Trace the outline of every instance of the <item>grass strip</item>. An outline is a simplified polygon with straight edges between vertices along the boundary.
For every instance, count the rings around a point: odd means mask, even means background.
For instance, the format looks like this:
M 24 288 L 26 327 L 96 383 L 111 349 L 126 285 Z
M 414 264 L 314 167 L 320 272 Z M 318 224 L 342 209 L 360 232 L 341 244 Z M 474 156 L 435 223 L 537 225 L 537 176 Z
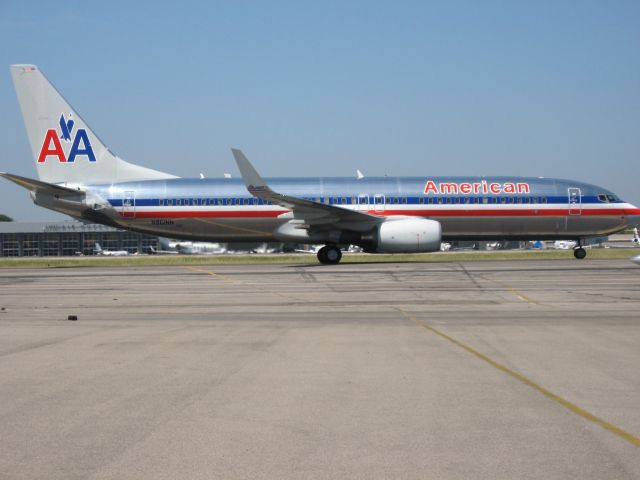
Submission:
M 0 259 L 0 268 L 52 268 L 120 266 L 162 266 L 264 264 L 318 264 L 315 254 L 270 254 L 266 255 L 254 254 L 236 255 L 224 254 L 221 255 L 149 255 L 118 257 L 13 257 Z M 485 251 L 443 252 L 408 254 L 358 254 L 348 253 L 343 255 L 342 263 L 382 263 L 488 261 L 511 260 L 544 260 L 573 259 L 572 250 L 515 250 L 513 251 Z M 588 250 L 587 262 L 591 260 L 627 259 L 640 254 L 640 249 L 615 249 L 595 248 Z

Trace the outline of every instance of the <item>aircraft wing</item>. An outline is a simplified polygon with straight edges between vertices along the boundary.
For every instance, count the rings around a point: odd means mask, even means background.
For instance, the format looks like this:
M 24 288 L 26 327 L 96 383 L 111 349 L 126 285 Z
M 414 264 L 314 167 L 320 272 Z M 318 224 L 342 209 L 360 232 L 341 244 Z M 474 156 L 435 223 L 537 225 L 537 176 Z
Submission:
M 83 194 L 84 192 L 79 190 L 48 183 L 37 180 L 8 173 L 0 172 L 0 176 L 1 176 L 9 180 L 30 191 L 47 193 L 52 195 L 56 195 L 59 197 L 68 197 L 77 196 Z
M 382 221 L 382 218 L 365 212 L 357 211 L 300 198 L 275 192 L 270 188 L 246 157 L 241 150 L 231 149 L 248 191 L 254 196 L 271 202 L 291 210 L 292 214 L 292 222 L 299 228 L 319 228 L 326 227 L 359 230 L 365 230 Z

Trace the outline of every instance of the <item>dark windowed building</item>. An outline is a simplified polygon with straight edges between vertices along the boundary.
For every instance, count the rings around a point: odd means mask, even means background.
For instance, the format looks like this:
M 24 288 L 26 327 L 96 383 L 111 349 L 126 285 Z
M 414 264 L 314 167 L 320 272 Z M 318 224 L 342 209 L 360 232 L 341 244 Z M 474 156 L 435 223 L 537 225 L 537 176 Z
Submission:
M 60 222 L 0 222 L 0 256 L 5 257 L 30 256 L 57 256 L 96 255 L 95 246 L 97 242 L 105 250 L 126 250 L 131 253 L 149 253 L 151 247 L 158 249 L 158 238 L 154 236 L 131 232 L 97 224 L 88 224 L 72 221 Z

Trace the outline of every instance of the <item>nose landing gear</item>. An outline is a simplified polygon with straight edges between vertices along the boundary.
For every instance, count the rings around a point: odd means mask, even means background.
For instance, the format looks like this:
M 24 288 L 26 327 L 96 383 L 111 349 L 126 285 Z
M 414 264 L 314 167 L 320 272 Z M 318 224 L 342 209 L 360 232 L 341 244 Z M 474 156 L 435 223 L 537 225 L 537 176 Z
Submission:
M 342 257 L 341 249 L 334 245 L 327 245 L 318 250 L 317 257 L 320 263 L 325 264 L 338 264 Z

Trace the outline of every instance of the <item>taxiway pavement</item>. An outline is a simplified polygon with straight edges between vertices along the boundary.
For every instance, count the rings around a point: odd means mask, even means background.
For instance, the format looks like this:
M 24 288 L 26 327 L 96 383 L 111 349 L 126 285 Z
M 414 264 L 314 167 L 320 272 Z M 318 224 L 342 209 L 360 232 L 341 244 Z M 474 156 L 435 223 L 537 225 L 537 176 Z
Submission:
M 259 265 L 29 269 L 0 270 L 0 479 L 350 478 L 483 479 L 640 479 L 640 268 L 627 261 L 570 261 L 355 264 L 331 266 Z

